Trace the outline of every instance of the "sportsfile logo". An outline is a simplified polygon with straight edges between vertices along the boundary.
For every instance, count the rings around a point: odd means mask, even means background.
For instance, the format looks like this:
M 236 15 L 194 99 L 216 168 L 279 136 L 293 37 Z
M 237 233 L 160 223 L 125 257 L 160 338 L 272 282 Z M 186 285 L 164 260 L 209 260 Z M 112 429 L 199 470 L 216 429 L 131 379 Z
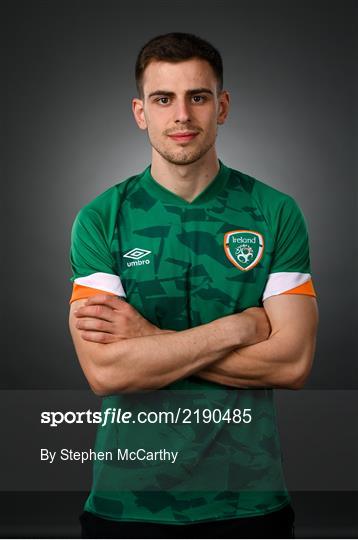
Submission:
M 151 251 L 142 249 L 140 248 L 134 248 L 122 256 L 125 258 L 132 259 L 132 260 L 126 263 L 127 267 L 136 266 L 140 266 L 146 264 L 150 264 L 150 260 L 147 258 L 148 259 L 144 259 L 142 258 L 151 253 Z

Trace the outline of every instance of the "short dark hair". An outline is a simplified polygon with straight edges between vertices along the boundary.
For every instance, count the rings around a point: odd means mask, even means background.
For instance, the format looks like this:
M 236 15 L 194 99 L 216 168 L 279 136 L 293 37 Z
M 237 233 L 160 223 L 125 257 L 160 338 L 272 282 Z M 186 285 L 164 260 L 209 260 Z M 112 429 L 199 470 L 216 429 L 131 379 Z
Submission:
M 178 32 L 173 32 L 154 37 L 142 47 L 137 57 L 135 68 L 135 77 L 138 94 L 143 100 L 143 75 L 146 68 L 151 61 L 165 61 L 174 63 L 195 58 L 206 60 L 212 68 L 217 78 L 217 86 L 219 93 L 223 88 L 223 65 L 222 58 L 218 50 L 207 41 L 193 34 Z

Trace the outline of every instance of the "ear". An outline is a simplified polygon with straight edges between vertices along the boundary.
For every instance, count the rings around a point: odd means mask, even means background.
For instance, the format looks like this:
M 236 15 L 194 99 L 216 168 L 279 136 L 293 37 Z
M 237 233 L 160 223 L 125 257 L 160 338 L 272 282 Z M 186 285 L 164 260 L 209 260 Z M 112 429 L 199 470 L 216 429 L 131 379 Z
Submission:
M 217 122 L 218 125 L 224 124 L 225 121 L 228 115 L 229 109 L 230 99 L 230 95 L 228 91 L 224 90 L 220 93 L 218 100 L 219 98 L 219 108 Z
M 134 116 L 136 122 L 139 128 L 143 130 L 147 129 L 147 125 L 144 112 L 143 100 L 142 100 L 138 98 L 133 98 L 132 101 L 132 109 Z

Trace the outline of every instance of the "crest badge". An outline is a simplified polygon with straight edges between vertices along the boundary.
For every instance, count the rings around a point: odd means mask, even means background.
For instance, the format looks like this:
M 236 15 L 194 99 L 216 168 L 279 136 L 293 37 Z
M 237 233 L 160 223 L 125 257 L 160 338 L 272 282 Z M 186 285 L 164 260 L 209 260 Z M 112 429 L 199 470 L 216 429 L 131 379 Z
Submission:
M 262 235 L 256 231 L 246 230 L 234 230 L 226 233 L 224 237 L 224 245 L 225 253 L 230 262 L 242 271 L 247 271 L 252 269 L 258 264 L 262 257 L 264 249 L 264 240 Z

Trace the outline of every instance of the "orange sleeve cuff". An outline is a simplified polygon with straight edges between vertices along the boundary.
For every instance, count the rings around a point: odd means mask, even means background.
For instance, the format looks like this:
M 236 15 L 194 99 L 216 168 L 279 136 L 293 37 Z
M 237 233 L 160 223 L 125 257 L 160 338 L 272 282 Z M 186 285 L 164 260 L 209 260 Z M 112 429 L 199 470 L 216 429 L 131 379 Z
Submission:
M 94 288 L 81 285 L 74 283 L 73 285 L 73 289 L 71 297 L 69 303 L 71 304 L 73 301 L 86 298 L 100 294 L 106 294 L 116 296 L 115 294 L 110 292 L 101 290 Z
M 283 292 L 283 293 L 280 294 L 302 294 L 311 296 L 315 297 L 317 296 L 313 286 L 312 280 L 310 278 L 310 280 L 298 286 Z

